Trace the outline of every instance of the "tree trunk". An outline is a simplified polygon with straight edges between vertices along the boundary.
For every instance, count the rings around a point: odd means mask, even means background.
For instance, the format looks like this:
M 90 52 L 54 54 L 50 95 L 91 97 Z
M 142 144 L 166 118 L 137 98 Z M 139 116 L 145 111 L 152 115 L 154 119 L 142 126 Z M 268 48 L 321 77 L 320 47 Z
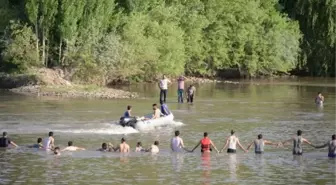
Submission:
M 59 51 L 59 62 L 61 66 L 63 66 L 62 55 L 62 38 L 60 38 Z
M 38 60 L 40 59 L 39 56 L 39 41 L 38 28 L 37 19 L 36 21 L 35 27 L 36 39 L 36 56 Z
M 42 32 L 42 62 L 45 67 L 46 62 L 45 64 L 45 35 L 43 30 Z

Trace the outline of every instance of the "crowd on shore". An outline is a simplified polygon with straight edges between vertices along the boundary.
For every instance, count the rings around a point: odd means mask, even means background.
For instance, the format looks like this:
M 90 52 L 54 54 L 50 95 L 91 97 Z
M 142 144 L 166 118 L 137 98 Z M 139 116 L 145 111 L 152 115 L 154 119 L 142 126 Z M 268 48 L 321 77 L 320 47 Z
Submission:
M 313 144 L 306 139 L 302 137 L 302 131 L 300 130 L 297 131 L 297 135 L 287 140 L 283 141 L 270 141 L 263 138 L 262 134 L 259 134 L 256 139 L 249 144 L 246 149 L 240 142 L 239 139 L 235 134 L 235 132 L 231 129 L 231 135 L 227 137 L 226 141 L 222 149 L 218 150 L 214 143 L 209 137 L 207 132 L 204 133 L 203 137 L 197 144 L 194 148 L 190 150 L 185 147 L 183 140 L 180 136 L 180 132 L 177 130 L 174 137 L 170 140 L 170 147 L 173 152 L 194 152 L 200 145 L 201 149 L 201 153 L 205 154 L 209 153 L 214 149 L 218 153 L 223 152 L 226 148 L 228 153 L 236 153 L 237 146 L 243 150 L 244 152 L 248 152 L 253 145 L 254 147 L 255 154 L 263 154 L 264 152 L 265 145 L 272 145 L 280 147 L 292 142 L 293 146 L 292 151 L 293 155 L 303 155 L 303 150 L 302 145 L 307 144 L 315 148 L 323 148 L 328 147 L 328 157 L 332 158 L 336 158 L 336 134 L 332 135 L 331 140 L 323 144 L 318 146 Z M 64 151 L 70 151 L 85 150 L 85 148 L 79 147 L 73 145 L 73 141 L 68 141 L 68 146 L 62 149 L 55 145 L 54 133 L 49 131 L 48 137 L 44 138 L 45 139 L 39 138 L 37 139 L 37 143 L 27 147 L 33 148 L 37 148 L 42 150 L 51 151 L 56 155 L 60 155 Z M 102 146 L 96 151 L 105 152 L 112 152 L 129 153 L 131 149 L 125 138 L 121 138 L 121 143 L 116 146 L 110 143 L 102 143 Z M 159 141 L 155 141 L 148 149 L 142 147 L 142 143 L 138 141 L 134 152 L 144 152 L 159 153 Z M 8 136 L 7 132 L 3 132 L 3 136 L 0 140 L 0 148 L 17 147 L 19 146 L 11 140 Z

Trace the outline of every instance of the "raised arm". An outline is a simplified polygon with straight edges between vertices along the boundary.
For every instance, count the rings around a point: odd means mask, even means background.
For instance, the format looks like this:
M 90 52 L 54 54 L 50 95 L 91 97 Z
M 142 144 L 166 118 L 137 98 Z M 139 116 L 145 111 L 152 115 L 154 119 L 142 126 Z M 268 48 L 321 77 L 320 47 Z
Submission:
M 306 139 L 303 138 L 303 142 L 310 145 L 310 146 L 315 147 L 313 144 Z
M 226 142 L 220 152 L 221 152 L 226 148 L 229 143 L 229 137 L 228 139 L 227 137 Z

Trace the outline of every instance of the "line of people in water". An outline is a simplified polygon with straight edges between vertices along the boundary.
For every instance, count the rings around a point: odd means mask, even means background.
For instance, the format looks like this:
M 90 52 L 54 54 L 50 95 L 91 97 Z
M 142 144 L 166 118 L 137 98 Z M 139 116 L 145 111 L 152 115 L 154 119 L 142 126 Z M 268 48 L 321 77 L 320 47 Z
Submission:
M 196 91 L 196 89 L 194 85 L 190 85 L 185 92 L 185 86 L 184 82 L 187 78 L 181 75 L 177 80 L 178 84 L 177 96 L 178 98 L 178 103 L 183 103 L 184 101 L 184 95 L 186 98 L 188 103 L 193 103 Z M 160 80 L 158 84 L 160 91 L 160 102 L 166 103 L 167 94 L 168 90 L 168 86 L 172 83 L 171 82 L 166 76 L 167 75 L 163 75 L 161 80 Z
M 332 158 L 336 158 L 336 134 L 332 135 L 331 140 L 323 144 L 318 146 L 314 145 L 306 139 L 302 137 L 302 131 L 300 130 L 297 131 L 297 135 L 289 139 L 282 142 L 273 142 L 262 138 L 264 137 L 260 133 L 255 140 L 248 145 L 246 150 L 240 142 L 238 138 L 233 130 L 231 130 L 231 135 L 227 137 L 224 145 L 220 151 L 215 145 L 209 137 L 207 132 L 204 133 L 203 137 L 192 150 L 187 149 L 184 144 L 183 140 L 180 136 L 180 132 L 175 130 L 175 136 L 171 140 L 170 148 L 174 152 L 194 152 L 200 145 L 202 153 L 208 153 L 212 151 L 213 148 L 218 153 L 223 152 L 226 148 L 228 153 L 236 153 L 237 146 L 241 148 L 244 152 L 248 152 L 251 147 L 254 146 L 254 150 L 256 154 L 263 154 L 264 152 L 265 145 L 283 146 L 292 141 L 293 147 L 292 151 L 293 155 L 303 155 L 303 150 L 302 145 L 307 144 L 315 148 L 323 148 L 328 147 L 328 157 Z M 49 132 L 48 137 L 42 140 L 42 138 L 38 138 L 36 144 L 35 144 L 28 147 L 43 149 L 49 151 L 53 151 L 55 155 L 60 155 L 61 151 L 70 151 L 85 150 L 85 148 L 74 146 L 72 141 L 68 141 L 68 146 L 61 150 L 60 147 L 55 147 L 55 140 L 53 136 L 53 132 Z M 129 144 L 126 143 L 126 139 L 122 138 L 120 144 L 115 147 L 110 143 L 103 143 L 101 148 L 97 151 L 106 152 L 112 152 L 129 153 L 131 150 Z M 159 153 L 159 141 L 155 141 L 153 145 L 146 149 L 142 147 L 142 143 L 138 142 L 135 149 L 135 152 L 144 152 Z M 0 147 L 5 148 L 9 147 L 11 145 L 18 147 L 12 140 L 8 137 L 7 132 L 3 132 L 3 136 L 0 140 Z

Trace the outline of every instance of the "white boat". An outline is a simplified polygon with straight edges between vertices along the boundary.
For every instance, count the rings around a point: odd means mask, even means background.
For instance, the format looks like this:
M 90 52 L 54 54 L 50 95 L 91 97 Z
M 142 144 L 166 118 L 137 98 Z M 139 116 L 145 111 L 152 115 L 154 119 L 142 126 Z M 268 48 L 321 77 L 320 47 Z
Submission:
M 161 116 L 160 118 L 155 119 L 151 119 L 152 115 L 152 114 L 145 115 L 144 117 L 138 118 L 127 118 L 121 117 L 119 123 L 121 126 L 125 127 L 129 126 L 128 127 L 138 128 L 142 126 L 153 126 L 153 127 L 165 125 L 169 124 L 173 122 L 174 116 L 171 112 L 170 114 L 165 116 Z

